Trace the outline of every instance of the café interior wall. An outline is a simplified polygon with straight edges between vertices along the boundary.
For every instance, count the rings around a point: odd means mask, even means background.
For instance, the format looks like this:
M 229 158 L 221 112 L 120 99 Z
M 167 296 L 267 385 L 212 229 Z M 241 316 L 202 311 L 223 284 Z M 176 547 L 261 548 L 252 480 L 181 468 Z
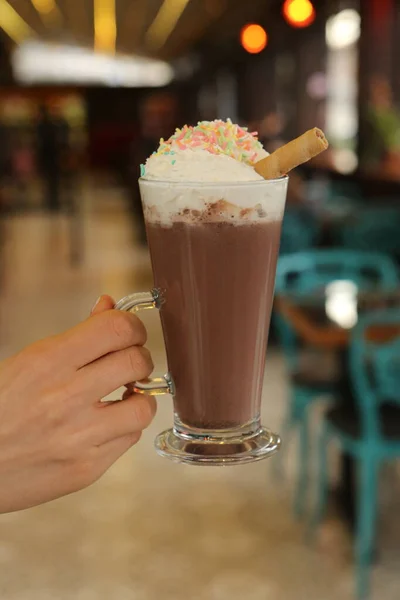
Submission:
M 398 68 L 398 60 L 400 56 L 400 3 L 396 0 L 370 0 L 361 4 L 360 8 L 361 18 L 361 33 L 359 44 L 359 126 L 358 152 L 360 159 L 360 167 L 369 169 L 370 163 L 370 153 L 367 149 L 371 147 L 371 113 L 376 112 L 379 105 L 387 111 L 393 121 L 391 129 L 386 137 L 385 131 L 382 137 L 388 153 L 393 153 L 393 129 L 398 127 L 398 136 L 400 140 L 400 72 Z M 400 142 L 395 151 L 400 154 Z

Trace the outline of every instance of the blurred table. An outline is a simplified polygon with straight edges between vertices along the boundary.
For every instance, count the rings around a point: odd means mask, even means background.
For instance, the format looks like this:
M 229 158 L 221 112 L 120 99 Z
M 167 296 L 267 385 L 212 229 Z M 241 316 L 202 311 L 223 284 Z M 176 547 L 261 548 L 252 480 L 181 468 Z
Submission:
M 359 289 L 351 281 L 335 281 L 308 294 L 288 293 L 276 296 L 275 307 L 296 332 L 303 344 L 336 353 L 339 361 L 340 373 L 338 384 L 338 401 L 346 403 L 347 407 L 356 407 L 356 400 L 353 393 L 348 363 L 348 350 L 352 328 L 356 325 L 359 315 L 366 311 L 400 306 L 400 289 L 393 291 L 375 289 L 367 292 Z M 353 530 L 355 519 L 354 468 L 353 460 L 346 454 L 342 452 L 340 486 L 337 495 L 339 507 Z M 368 335 L 370 341 L 381 343 L 391 339 L 393 335 L 400 334 L 400 330 L 394 330 L 393 326 L 388 325 L 371 328 Z

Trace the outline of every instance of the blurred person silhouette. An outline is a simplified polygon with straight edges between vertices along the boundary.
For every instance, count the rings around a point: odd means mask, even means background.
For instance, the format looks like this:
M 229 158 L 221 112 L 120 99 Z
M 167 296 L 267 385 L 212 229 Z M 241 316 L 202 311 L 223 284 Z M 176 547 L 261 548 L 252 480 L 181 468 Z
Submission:
M 33 177 L 35 169 L 33 151 L 28 141 L 22 133 L 18 132 L 13 143 L 13 147 L 11 155 L 12 173 L 15 180 L 18 194 L 17 199 L 17 203 L 19 207 L 23 207 L 26 205 L 28 198 L 29 185 Z
M 6 125 L 0 120 L 0 183 L 3 182 L 9 173 L 10 155 L 10 138 L 8 129 Z
M 42 176 L 44 180 L 45 190 L 45 205 L 51 211 L 58 211 L 61 207 L 60 189 L 62 166 L 62 162 L 68 149 L 69 143 L 69 130 L 67 122 L 58 111 L 56 107 L 53 107 L 52 114 L 44 103 L 39 108 L 39 113 L 37 125 L 37 143 L 38 165 Z
M 138 179 L 140 174 L 140 165 L 145 163 L 146 159 L 158 148 L 160 138 L 167 138 L 174 132 L 177 120 L 177 99 L 175 95 L 169 92 L 158 92 L 144 98 L 139 107 L 139 124 L 140 126 L 139 135 L 132 145 L 130 156 L 130 162 L 128 172 L 128 189 L 131 213 L 139 229 L 139 240 L 142 245 L 146 244 L 146 237 L 144 220 L 138 183 Z
M 153 369 L 151 357 L 144 345 L 146 341 L 146 331 L 141 321 L 131 313 L 112 310 L 115 302 L 108 296 L 101 296 L 95 305 L 88 319 L 68 331 L 33 344 L 0 364 L 0 513 L 16 511 L 38 505 L 82 489 L 93 483 L 123 454 L 140 439 L 142 431 L 151 423 L 156 411 L 155 397 L 133 394 L 130 382 L 148 377 Z M 125 384 L 126 389 L 121 402 L 101 402 L 104 397 Z

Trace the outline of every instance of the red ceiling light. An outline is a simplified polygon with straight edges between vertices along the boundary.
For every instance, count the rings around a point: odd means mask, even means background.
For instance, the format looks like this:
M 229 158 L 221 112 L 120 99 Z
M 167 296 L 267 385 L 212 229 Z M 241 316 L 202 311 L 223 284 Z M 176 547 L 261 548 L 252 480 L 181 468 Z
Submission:
M 298 28 L 303 28 L 309 26 L 315 19 L 316 13 L 313 5 L 310 0 L 285 0 L 283 7 L 283 14 L 286 21 L 292 26 Z
M 248 24 L 242 28 L 240 35 L 240 39 L 242 47 L 248 52 L 252 54 L 256 54 L 262 51 L 266 46 L 268 42 L 268 36 L 264 28 L 257 24 Z

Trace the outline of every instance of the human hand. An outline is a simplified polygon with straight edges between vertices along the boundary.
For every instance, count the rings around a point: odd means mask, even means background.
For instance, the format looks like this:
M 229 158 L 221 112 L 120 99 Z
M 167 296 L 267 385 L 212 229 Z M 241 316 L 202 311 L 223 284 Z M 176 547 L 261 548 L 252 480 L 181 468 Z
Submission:
M 141 433 L 151 422 L 156 412 L 155 398 L 125 392 L 123 402 L 101 403 L 102 398 L 123 385 L 148 377 L 153 369 L 150 353 L 143 346 L 146 341 L 146 330 L 136 315 L 112 310 L 114 303 L 110 297 L 104 295 L 93 309 L 90 318 L 66 332 L 37 342 L 0 364 L 0 513 L 23 509 L 54 499 L 86 487 L 95 481 L 126 451 L 140 439 Z

